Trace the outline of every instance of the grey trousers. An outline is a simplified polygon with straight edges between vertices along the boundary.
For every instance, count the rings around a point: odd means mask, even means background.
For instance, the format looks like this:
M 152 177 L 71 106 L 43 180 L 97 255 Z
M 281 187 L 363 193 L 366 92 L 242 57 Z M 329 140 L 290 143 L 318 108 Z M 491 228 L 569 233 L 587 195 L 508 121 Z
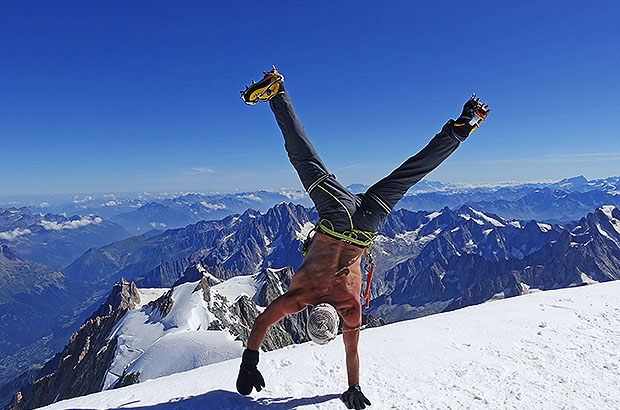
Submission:
M 293 108 L 289 95 L 286 91 L 276 95 L 270 99 L 269 103 L 284 137 L 285 145 L 290 161 L 296 170 L 305 189 L 310 191 L 309 194 L 315 205 L 320 218 L 330 221 L 335 231 L 341 233 L 356 229 L 372 232 L 376 231 L 384 219 L 408 190 L 430 172 L 442 163 L 458 147 L 459 142 L 451 133 L 452 119 L 445 124 L 440 132 L 419 152 L 408 159 L 388 175 L 373 185 L 363 194 L 352 194 L 330 174 L 309 140 Z M 352 219 L 352 227 L 349 215 Z

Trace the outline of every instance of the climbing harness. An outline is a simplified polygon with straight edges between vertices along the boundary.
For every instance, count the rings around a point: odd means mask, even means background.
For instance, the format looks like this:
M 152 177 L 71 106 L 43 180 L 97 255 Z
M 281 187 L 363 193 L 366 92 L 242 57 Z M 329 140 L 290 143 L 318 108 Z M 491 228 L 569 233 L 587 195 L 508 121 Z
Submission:
M 377 234 L 381 232 L 385 226 L 387 221 L 387 216 L 391 211 L 390 207 L 377 195 L 371 192 L 367 193 L 369 197 L 379 204 L 387 213 L 379 230 L 375 232 L 365 231 L 354 228 L 352 217 L 348 209 L 339 199 L 320 184 L 330 177 L 336 178 L 334 174 L 324 174 L 311 184 L 307 191 L 310 194 L 315 188 L 319 188 L 328 194 L 338 203 L 342 206 L 346 213 L 350 223 L 351 229 L 342 233 L 335 231 L 333 224 L 328 220 L 323 218 L 318 221 L 316 225 L 307 235 L 302 245 L 302 254 L 305 258 L 313 238 L 313 233 L 317 231 L 333 237 L 347 243 L 364 248 L 364 268 L 367 273 L 366 288 L 363 296 L 365 300 L 365 307 L 368 308 L 370 299 L 370 286 L 375 266 L 374 260 L 372 254 L 372 245 Z M 363 327 L 353 329 L 343 330 L 343 332 L 362 329 Z

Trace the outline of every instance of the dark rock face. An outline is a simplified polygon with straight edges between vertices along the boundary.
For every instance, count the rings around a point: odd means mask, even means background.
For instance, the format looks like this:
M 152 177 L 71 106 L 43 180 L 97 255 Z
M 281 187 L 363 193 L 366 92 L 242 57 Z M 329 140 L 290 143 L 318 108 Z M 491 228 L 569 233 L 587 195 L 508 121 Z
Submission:
M 62 352 L 49 362 L 39 373 L 40 377 L 32 385 L 29 390 L 16 405 L 15 409 L 28 409 L 43 406 L 56 401 L 96 392 L 101 390 L 103 378 L 114 356 L 116 345 L 116 338 L 108 339 L 108 336 L 116 323 L 124 316 L 128 309 L 132 309 L 139 300 L 139 296 L 135 284 L 123 281 L 114 286 L 113 290 L 106 301 L 95 314 L 84 323 L 77 332 L 72 335 Z M 97 313 L 104 313 L 98 317 Z
M 261 272 L 264 281 L 262 287 L 257 296 L 257 300 L 256 301 L 259 306 L 266 307 L 289 288 L 294 272 L 292 268 L 283 268 L 278 270 L 266 269 Z
M 158 266 L 149 272 L 143 277 L 135 281 L 138 287 L 172 287 L 179 279 L 179 272 L 185 272 L 191 265 L 191 261 L 189 257 L 184 257 L 182 258 L 166 262 Z
M 152 310 L 156 310 L 160 313 L 161 317 L 165 317 L 171 311 L 174 304 L 174 301 L 172 297 L 173 293 L 173 288 L 154 301 L 150 302 L 147 306 Z
M 19 402 L 22 398 L 22 394 L 27 394 L 31 384 L 38 378 L 37 376 L 43 366 L 38 365 L 34 365 L 29 367 L 24 371 L 19 374 L 0 387 L 0 395 L 3 399 L 0 403 L 0 408 L 4 409 L 7 406 L 14 400 L 16 393 L 21 392 L 19 396 Z
M 134 372 L 130 373 L 124 372 L 123 373 L 119 379 L 112 388 L 115 389 L 135 384 L 139 382 L 140 372 Z
M 134 309 L 136 305 L 140 303 L 140 296 L 137 287 L 134 282 L 129 282 L 122 278 L 121 281 L 114 284 L 113 288 L 105 303 L 101 305 L 99 309 L 92 314 L 91 319 L 98 317 L 103 317 L 111 315 L 115 311 L 119 309 L 123 309 L 126 311 Z
M 287 290 L 293 274 L 291 267 L 278 270 L 264 269 L 261 273 L 262 286 L 256 297 L 256 302 L 244 295 L 233 303 L 220 295 L 216 294 L 211 299 L 211 311 L 215 314 L 217 321 L 210 324 L 210 330 L 227 330 L 245 344 L 249 336 L 253 323 L 260 313 L 257 306 L 266 306 Z M 296 314 L 287 316 L 279 322 L 270 327 L 261 348 L 267 351 L 277 349 L 295 343 L 301 343 L 309 341 L 306 331 L 306 325 L 308 314 L 308 308 Z M 231 315 L 239 320 L 231 322 L 227 319 Z
M 203 300 L 208 303 L 210 302 L 211 298 L 210 286 L 208 278 L 203 276 L 196 287 L 193 292 L 194 293 L 198 291 L 202 291 L 203 293 Z

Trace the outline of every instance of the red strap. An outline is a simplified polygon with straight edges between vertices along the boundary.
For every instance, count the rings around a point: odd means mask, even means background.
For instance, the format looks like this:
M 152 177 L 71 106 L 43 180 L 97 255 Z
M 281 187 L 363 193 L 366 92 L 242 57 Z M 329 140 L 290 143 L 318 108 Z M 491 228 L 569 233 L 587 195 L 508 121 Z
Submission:
M 375 265 L 376 264 L 372 263 L 370 269 L 370 270 L 367 276 L 367 284 L 364 296 L 365 300 L 365 307 L 368 308 L 369 306 L 369 297 L 370 297 L 369 293 L 371 281 Z

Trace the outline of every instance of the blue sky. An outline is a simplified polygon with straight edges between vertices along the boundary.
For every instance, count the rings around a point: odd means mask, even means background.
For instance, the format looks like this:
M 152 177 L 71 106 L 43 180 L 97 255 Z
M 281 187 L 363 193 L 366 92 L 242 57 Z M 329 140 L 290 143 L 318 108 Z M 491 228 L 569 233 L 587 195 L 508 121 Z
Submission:
M 422 147 L 448 119 L 457 116 L 464 101 L 474 90 L 495 108 L 484 125 L 428 178 L 450 182 L 483 182 L 556 179 L 583 174 L 589 179 L 620 174 L 620 88 L 619 5 L 618 1 L 454 2 L 391 1 L 387 2 L 189 2 L 4 1 L 0 7 L 0 175 L 0 194 L 163 190 L 194 191 L 226 191 L 301 187 L 284 152 L 281 134 L 266 103 L 247 108 L 238 97 L 240 89 L 275 63 L 279 67 L 304 127 L 331 171 L 344 183 L 373 183 Z

